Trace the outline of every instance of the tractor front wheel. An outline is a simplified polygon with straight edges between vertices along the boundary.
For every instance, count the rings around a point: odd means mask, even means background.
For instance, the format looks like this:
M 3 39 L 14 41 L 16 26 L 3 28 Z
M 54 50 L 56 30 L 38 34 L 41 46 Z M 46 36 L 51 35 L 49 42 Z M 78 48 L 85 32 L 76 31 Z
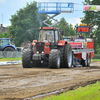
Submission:
M 6 47 L 3 51 L 4 58 L 5 57 L 7 57 L 7 51 L 15 51 L 15 49 L 11 47 Z
M 15 51 L 15 49 L 11 47 L 7 47 L 2 51 Z
M 31 68 L 32 66 L 32 59 L 31 61 L 32 57 L 32 54 L 31 49 L 24 49 L 22 53 L 22 64 L 23 68 Z
M 50 52 L 49 58 L 49 62 L 48 65 L 49 63 L 48 67 L 51 68 L 56 68 L 56 69 L 60 68 L 60 51 L 57 49 L 52 49 Z

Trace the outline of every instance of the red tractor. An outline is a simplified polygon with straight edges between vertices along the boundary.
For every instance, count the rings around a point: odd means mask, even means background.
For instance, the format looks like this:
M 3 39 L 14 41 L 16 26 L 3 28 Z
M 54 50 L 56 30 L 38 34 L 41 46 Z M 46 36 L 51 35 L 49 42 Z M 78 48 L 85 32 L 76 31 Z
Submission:
M 29 68 L 39 66 L 45 66 L 45 65 L 49 67 L 50 68 L 57 68 L 64 67 L 68 68 L 78 66 L 89 66 L 92 58 L 94 57 L 94 51 L 93 47 L 94 43 L 94 40 L 89 38 L 84 39 L 76 38 L 71 41 L 61 40 L 63 33 L 63 32 L 58 29 L 53 27 L 54 25 L 58 24 L 58 21 L 53 18 L 54 17 L 58 15 L 63 12 L 67 13 L 71 12 L 70 13 L 74 11 L 74 4 L 72 3 L 59 3 L 54 2 L 55 3 L 53 3 L 42 2 L 38 3 L 38 13 L 47 15 L 48 19 L 44 20 L 43 23 L 49 27 L 40 27 L 39 30 L 38 38 L 37 42 L 35 39 L 28 49 L 23 50 L 22 57 L 22 62 L 23 68 Z M 77 27 L 76 28 L 76 33 L 90 33 L 90 26 L 84 25 L 83 24 Z M 47 23 L 46 22 L 51 19 L 52 19 L 56 22 L 51 25 L 50 25 Z M 55 14 L 52 16 L 50 16 L 46 14 Z M 53 9 L 55 10 L 51 10 L 51 8 Z M 65 12 L 64 10 L 65 8 Z M 51 6 L 52 5 L 54 6 Z
M 45 64 L 46 62 L 49 68 L 54 68 L 67 67 L 69 67 L 67 68 L 72 67 L 72 50 L 71 45 L 66 42 L 68 41 L 61 40 L 61 35 L 63 35 L 63 32 L 58 29 L 59 28 L 47 27 L 41 27 L 39 30 L 39 36 L 37 42 L 31 44 L 34 44 L 30 46 L 30 49 L 25 49 L 22 54 L 22 62 L 23 68 L 29 68 L 34 66 L 38 66 L 38 65 L 40 66 Z

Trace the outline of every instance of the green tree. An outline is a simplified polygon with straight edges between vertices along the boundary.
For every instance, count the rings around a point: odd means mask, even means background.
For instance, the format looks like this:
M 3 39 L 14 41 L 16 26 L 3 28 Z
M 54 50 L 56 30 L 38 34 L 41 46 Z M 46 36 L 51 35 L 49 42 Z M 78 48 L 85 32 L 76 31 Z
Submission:
M 71 36 L 75 36 L 76 34 L 76 29 L 72 27 L 74 26 L 71 24 L 69 26 L 69 32 Z
M 9 38 L 11 35 L 9 33 L 5 32 L 3 35 L 4 38 Z
M 84 15 L 85 15 L 83 19 L 82 17 L 82 23 L 86 23 L 87 24 L 91 23 L 93 27 L 94 26 L 97 26 L 97 29 L 91 28 L 91 34 L 92 32 L 95 37 L 96 37 L 94 41 L 94 48 L 96 53 L 98 53 L 98 49 L 100 48 L 99 42 L 100 44 L 100 29 L 99 31 L 100 27 L 100 12 L 98 11 L 83 11 Z M 86 0 L 82 3 L 85 5 L 100 5 L 100 0 L 91 0 L 93 1 L 89 0 Z
M 3 35 L 0 31 L 0 38 L 9 38 L 11 35 L 7 32 L 3 33 Z
M 3 38 L 3 35 L 0 31 L 0 38 Z
M 38 31 L 34 31 L 30 29 L 34 28 L 38 28 L 38 30 L 40 26 L 44 26 L 42 24 L 42 20 L 46 19 L 47 17 L 45 15 L 39 14 L 38 15 L 37 4 L 34 0 L 34 2 L 32 2 L 29 4 L 27 3 L 26 7 L 22 8 L 13 15 L 11 17 L 10 22 L 11 20 L 11 25 L 8 29 L 9 32 L 12 36 L 13 41 L 14 41 L 16 46 L 20 46 L 22 42 L 23 43 L 25 41 L 31 41 L 35 39 L 37 39 L 37 35 Z M 30 32 L 29 34 L 29 30 L 31 30 Z M 47 22 L 50 23 L 50 21 Z
M 64 18 L 65 17 L 61 18 L 59 24 L 57 26 L 58 28 L 64 31 L 64 35 L 67 36 L 73 35 L 71 36 L 75 35 L 75 28 L 74 30 L 72 24 L 69 25 Z

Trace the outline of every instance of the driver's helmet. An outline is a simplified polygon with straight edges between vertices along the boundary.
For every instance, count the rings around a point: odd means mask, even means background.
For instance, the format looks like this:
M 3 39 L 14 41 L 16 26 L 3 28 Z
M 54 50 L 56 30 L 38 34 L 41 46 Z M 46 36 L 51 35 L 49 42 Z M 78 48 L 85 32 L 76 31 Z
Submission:
M 53 36 L 52 32 L 50 31 L 49 30 L 49 35 L 52 36 Z
M 53 32 L 49 31 L 49 34 L 52 35 L 52 33 Z

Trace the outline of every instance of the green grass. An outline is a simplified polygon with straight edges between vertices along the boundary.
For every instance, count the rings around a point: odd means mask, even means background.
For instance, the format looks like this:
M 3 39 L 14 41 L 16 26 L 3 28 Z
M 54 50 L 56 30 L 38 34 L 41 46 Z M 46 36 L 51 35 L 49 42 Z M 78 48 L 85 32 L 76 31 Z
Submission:
M 2 58 L 1 57 L 0 62 L 5 61 L 11 61 L 18 60 L 22 60 L 22 58 Z
M 58 96 L 53 96 L 43 99 L 44 100 L 100 100 L 100 82 L 98 82 L 95 84 L 88 85 L 85 87 L 79 87 L 78 89 L 66 92 L 67 93 L 63 93 Z
M 100 61 L 100 59 L 91 59 L 91 61 Z

